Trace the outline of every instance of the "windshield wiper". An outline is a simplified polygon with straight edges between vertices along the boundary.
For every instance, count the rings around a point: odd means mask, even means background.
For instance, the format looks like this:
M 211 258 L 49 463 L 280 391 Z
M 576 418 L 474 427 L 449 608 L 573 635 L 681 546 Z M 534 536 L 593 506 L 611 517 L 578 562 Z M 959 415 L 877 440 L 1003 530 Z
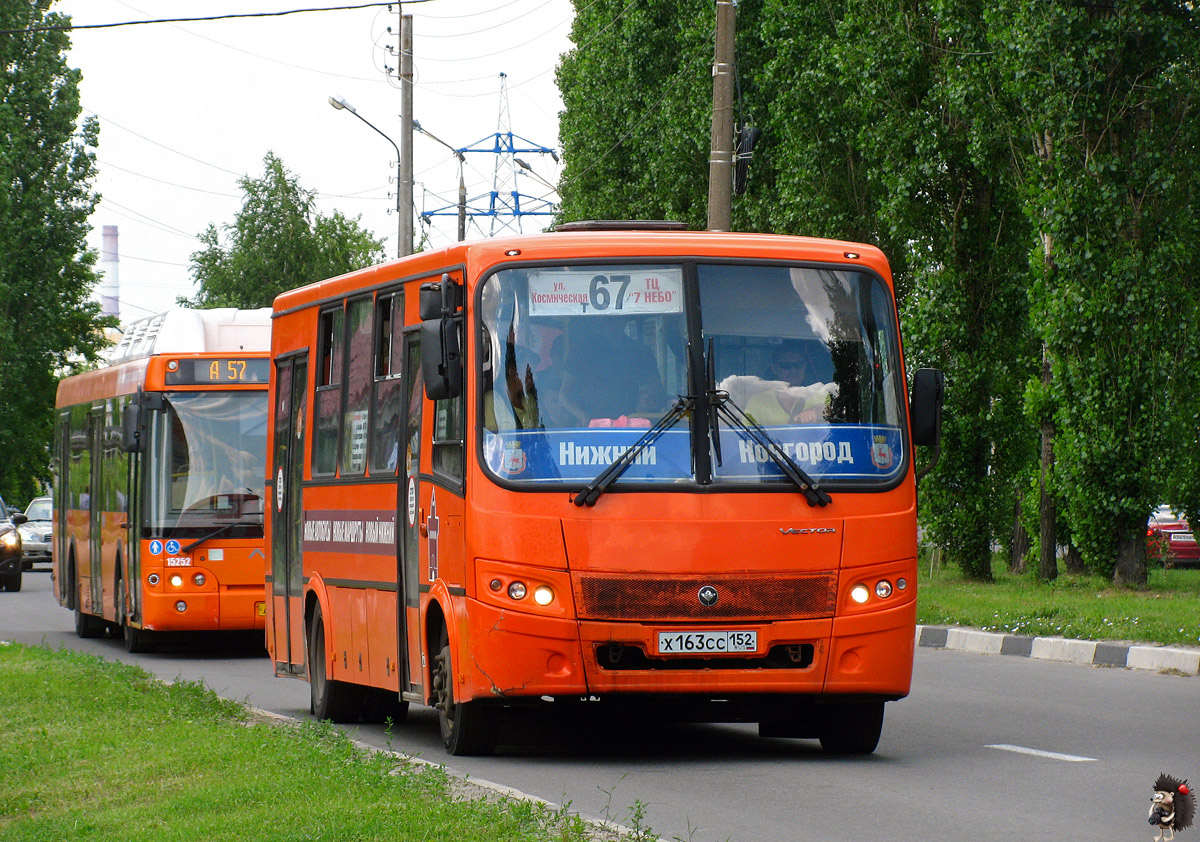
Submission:
M 809 505 L 823 507 L 832 502 L 832 498 L 796 463 L 772 437 L 747 415 L 743 409 L 725 391 L 711 388 L 708 394 L 713 419 L 710 432 L 714 439 L 719 438 L 715 420 L 722 417 L 732 426 L 745 434 L 757 444 L 763 448 L 784 474 L 804 495 Z M 717 450 L 718 465 L 722 464 Z
M 689 396 L 680 396 L 668 412 L 663 416 L 591 482 L 580 491 L 571 501 L 577 506 L 593 506 L 601 495 L 635 461 L 637 457 L 666 431 L 676 424 L 688 412 L 694 407 L 695 399 Z
M 261 524 L 251 521 L 232 521 L 217 528 L 208 534 L 200 538 L 188 545 L 181 548 L 180 553 L 188 553 L 200 545 L 238 526 L 258 526 Z

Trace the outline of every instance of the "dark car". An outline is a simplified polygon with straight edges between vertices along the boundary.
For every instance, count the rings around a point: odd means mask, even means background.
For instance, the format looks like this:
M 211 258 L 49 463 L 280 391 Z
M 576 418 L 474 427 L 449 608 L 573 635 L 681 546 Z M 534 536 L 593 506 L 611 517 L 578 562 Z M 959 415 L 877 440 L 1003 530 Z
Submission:
M 1189 565 L 1200 565 L 1200 549 L 1184 513 L 1176 511 L 1170 505 L 1160 505 L 1151 515 L 1147 524 L 1148 557 L 1159 559 L 1168 564 Z
M 36 497 L 26 508 L 25 514 L 27 521 L 18 528 L 22 538 L 24 569 L 31 569 L 34 563 L 50 563 L 53 533 L 52 524 L 52 506 L 51 497 Z
M 25 522 L 25 515 L 18 512 L 10 515 L 9 519 L 0 520 L 0 587 L 12 592 L 21 590 L 23 565 L 21 537 L 16 528 Z

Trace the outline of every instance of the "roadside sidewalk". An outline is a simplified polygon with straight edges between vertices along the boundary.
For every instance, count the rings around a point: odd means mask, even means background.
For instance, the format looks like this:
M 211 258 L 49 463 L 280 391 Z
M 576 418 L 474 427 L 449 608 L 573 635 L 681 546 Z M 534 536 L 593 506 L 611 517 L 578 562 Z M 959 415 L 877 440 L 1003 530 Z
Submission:
M 1149 670 L 1195 676 L 1200 674 L 1200 648 L 1175 648 L 1160 646 L 1089 641 L 1051 637 L 1038 637 L 986 632 L 967 628 L 917 625 L 917 645 L 922 647 L 941 648 L 986 654 L 1008 655 L 1079 664 Z

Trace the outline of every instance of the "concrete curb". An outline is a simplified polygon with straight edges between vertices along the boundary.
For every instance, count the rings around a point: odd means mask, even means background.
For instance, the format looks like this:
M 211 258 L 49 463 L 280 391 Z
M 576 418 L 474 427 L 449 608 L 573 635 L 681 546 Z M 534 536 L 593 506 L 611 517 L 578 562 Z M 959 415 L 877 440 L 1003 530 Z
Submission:
M 917 625 L 917 646 L 939 648 L 987 654 L 1011 655 L 1058 662 L 1148 670 L 1195 676 L 1200 674 L 1200 648 L 1188 649 L 1148 645 L 1122 644 L 1049 637 L 1038 637 L 986 632 L 967 628 Z

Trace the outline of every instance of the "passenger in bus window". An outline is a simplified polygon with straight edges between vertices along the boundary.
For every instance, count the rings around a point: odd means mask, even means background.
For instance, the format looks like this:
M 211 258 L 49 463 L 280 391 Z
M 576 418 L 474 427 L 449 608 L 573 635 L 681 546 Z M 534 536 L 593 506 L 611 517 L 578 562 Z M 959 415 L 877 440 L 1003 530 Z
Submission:
M 815 367 L 808 348 L 798 343 L 787 343 L 774 350 L 765 381 L 768 387 L 759 391 L 749 399 L 744 411 L 758 424 L 764 426 L 819 423 L 825 420 L 831 396 L 837 393 L 837 384 L 814 382 L 813 372 Z

